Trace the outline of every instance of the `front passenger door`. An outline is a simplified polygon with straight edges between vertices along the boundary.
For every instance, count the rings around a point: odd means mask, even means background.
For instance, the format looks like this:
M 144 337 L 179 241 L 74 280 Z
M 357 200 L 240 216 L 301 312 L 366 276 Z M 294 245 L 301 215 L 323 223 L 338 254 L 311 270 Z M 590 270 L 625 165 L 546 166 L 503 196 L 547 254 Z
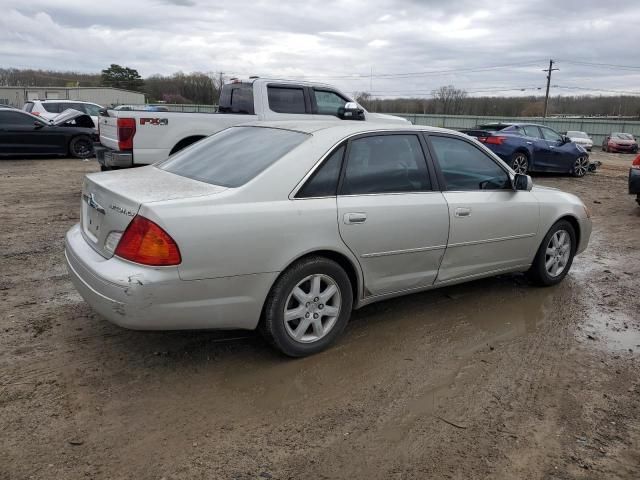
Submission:
M 436 283 L 444 283 L 500 271 L 505 271 L 530 264 L 538 244 L 539 204 L 533 193 L 528 191 L 513 191 L 508 171 L 480 148 L 460 137 L 443 135 L 428 135 L 429 143 L 438 168 L 440 181 L 449 210 L 450 228 L 448 243 Z
M 446 244 L 449 228 L 449 216 L 446 202 L 441 192 L 433 189 L 421 139 L 416 133 L 382 134 L 378 133 L 360 136 L 350 140 L 337 201 L 339 230 L 343 241 L 358 259 L 363 271 L 365 282 L 365 296 L 373 296 L 430 286 L 434 282 Z
M 566 172 L 572 169 L 576 158 L 575 153 L 575 147 L 570 143 L 565 143 L 560 135 L 552 129 L 545 127 L 540 127 L 544 138 L 548 145 L 550 150 L 549 165 L 549 170 L 559 172 Z

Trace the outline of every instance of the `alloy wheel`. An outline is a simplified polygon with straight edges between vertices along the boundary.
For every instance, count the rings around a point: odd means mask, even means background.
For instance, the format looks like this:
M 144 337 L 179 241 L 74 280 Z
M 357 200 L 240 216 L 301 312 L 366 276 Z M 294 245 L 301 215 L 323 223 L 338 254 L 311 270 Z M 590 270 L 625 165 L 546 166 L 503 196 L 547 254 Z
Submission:
M 326 336 L 335 325 L 341 310 L 342 301 L 339 287 L 335 280 L 326 274 L 314 274 L 303 279 L 293 288 L 286 301 L 284 312 L 284 320 L 285 328 L 289 336 L 299 343 L 313 343 Z
M 580 156 L 576 161 L 574 165 L 574 172 L 577 177 L 583 177 L 587 172 L 589 168 L 589 161 L 588 157 L 584 156 Z
M 526 174 L 528 167 L 528 160 L 525 154 L 517 154 L 514 158 L 512 162 L 512 168 L 516 173 L 521 174 Z
M 546 248 L 545 257 L 545 267 L 548 274 L 552 277 L 558 277 L 565 269 L 569 260 L 571 252 L 571 238 L 569 234 L 566 230 L 561 229 L 555 232 L 551 238 Z

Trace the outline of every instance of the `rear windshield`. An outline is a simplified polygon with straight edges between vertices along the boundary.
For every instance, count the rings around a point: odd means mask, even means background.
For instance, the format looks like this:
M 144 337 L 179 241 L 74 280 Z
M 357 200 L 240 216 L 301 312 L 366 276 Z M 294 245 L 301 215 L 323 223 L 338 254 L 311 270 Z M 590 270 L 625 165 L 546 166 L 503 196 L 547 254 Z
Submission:
M 248 114 L 254 114 L 253 84 L 248 83 L 239 83 L 235 84 L 226 84 L 223 86 L 220 98 L 218 112 L 223 113 Z
M 172 156 L 168 159 L 156 165 L 159 168 L 181 176 L 208 183 L 232 188 L 241 186 L 252 179 L 269 166 L 310 137 L 308 134 L 288 130 L 259 127 L 233 127 L 202 140 Z
M 568 131 L 567 134 L 567 136 L 575 138 L 589 138 L 587 134 L 583 132 L 577 131 Z

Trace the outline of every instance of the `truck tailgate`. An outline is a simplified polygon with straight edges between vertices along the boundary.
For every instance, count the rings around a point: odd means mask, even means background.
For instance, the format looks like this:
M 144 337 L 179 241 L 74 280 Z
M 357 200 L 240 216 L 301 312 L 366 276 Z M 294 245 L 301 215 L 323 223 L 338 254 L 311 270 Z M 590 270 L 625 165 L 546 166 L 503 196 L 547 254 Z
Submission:
M 107 147 L 115 150 L 119 150 L 118 143 L 117 117 L 113 116 L 99 116 L 99 123 L 100 143 Z

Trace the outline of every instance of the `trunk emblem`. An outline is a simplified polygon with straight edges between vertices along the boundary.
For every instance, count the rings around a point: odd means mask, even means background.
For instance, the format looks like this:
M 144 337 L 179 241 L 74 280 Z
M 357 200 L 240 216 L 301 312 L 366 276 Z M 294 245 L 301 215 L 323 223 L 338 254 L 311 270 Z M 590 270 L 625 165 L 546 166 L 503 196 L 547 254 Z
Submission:
M 115 211 L 120 213 L 131 217 L 135 216 L 135 212 L 126 209 L 115 204 L 111 204 L 109 208 Z
M 95 196 L 93 192 L 89 194 L 83 194 L 83 199 L 87 202 L 88 206 L 94 209 L 100 213 L 105 214 L 105 209 L 95 200 Z

